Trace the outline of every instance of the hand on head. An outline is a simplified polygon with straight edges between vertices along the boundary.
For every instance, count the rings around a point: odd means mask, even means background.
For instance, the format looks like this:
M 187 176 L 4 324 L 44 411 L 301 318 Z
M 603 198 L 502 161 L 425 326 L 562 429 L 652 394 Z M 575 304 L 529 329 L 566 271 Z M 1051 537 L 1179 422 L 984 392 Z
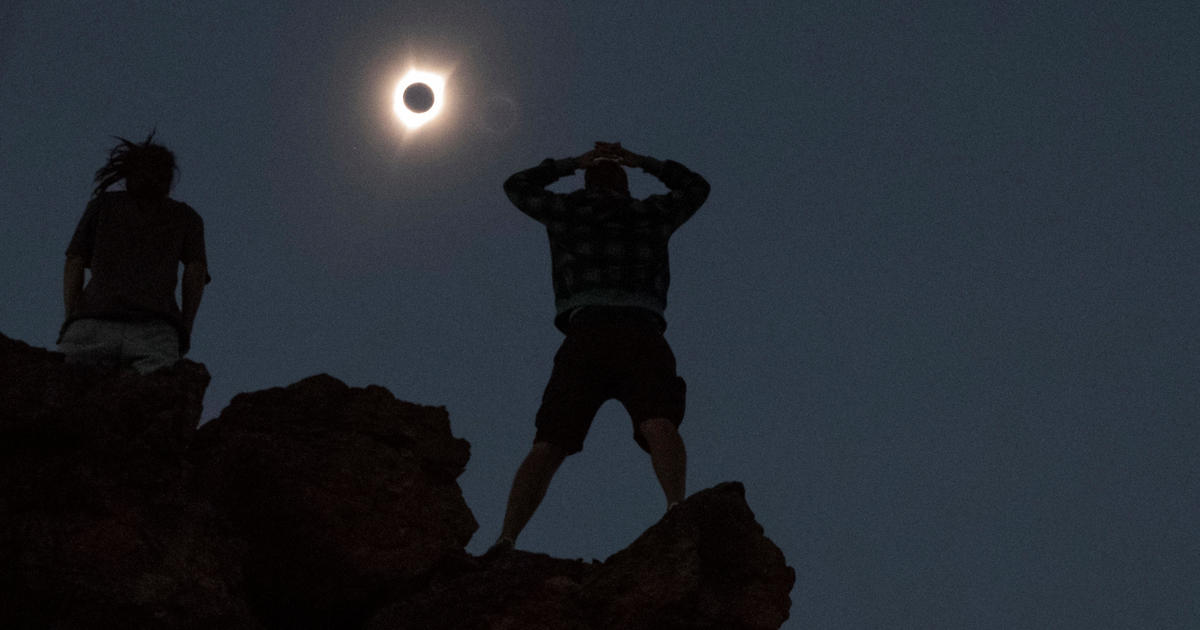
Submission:
M 576 164 L 576 168 L 581 169 L 587 169 L 593 165 L 597 157 L 600 157 L 596 150 L 591 150 L 575 158 Z
M 631 167 L 640 167 L 644 157 L 623 148 L 619 142 L 612 143 L 597 141 L 593 149 L 575 158 L 578 168 L 587 169 L 599 160 L 614 160 L 622 166 Z
M 640 166 L 643 156 L 634 153 L 622 147 L 620 142 L 611 143 L 596 141 L 594 152 L 600 157 L 617 160 L 622 166 L 635 167 Z
M 622 149 L 620 142 L 613 143 L 598 141 L 594 142 L 594 151 L 606 157 L 615 158 Z

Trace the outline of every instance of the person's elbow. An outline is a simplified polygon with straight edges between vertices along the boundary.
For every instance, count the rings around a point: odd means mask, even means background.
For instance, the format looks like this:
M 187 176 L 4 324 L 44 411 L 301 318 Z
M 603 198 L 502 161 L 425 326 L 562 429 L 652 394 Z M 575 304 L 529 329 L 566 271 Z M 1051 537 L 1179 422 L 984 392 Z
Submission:
M 67 274 L 82 274 L 86 266 L 86 262 L 82 256 L 74 255 L 70 255 L 66 257 L 64 268 Z
M 526 185 L 524 179 L 519 172 L 507 178 L 503 184 L 503 191 L 510 197 L 518 194 L 526 188 Z
M 697 177 L 696 181 L 689 187 L 689 197 L 691 202 L 697 207 L 703 204 L 707 199 L 711 190 L 710 184 L 703 177 Z

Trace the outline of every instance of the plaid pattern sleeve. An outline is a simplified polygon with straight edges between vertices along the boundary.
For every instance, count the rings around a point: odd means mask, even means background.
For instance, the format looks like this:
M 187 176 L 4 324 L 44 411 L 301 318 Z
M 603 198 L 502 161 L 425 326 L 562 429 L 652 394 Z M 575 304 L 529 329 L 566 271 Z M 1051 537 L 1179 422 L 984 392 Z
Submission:
M 546 186 L 575 170 L 575 160 L 546 160 L 537 166 L 514 174 L 504 184 L 505 191 L 514 205 L 545 226 L 549 240 L 557 325 L 563 330 L 565 318 L 576 308 L 592 305 L 635 307 L 650 311 L 663 319 L 670 280 L 668 241 L 674 230 L 690 218 L 707 198 L 710 186 L 702 177 L 676 162 L 646 158 L 640 166 L 647 173 L 656 177 L 669 188 L 669 192 L 641 200 L 610 191 L 581 189 L 569 194 L 558 194 L 546 190 Z
M 677 228 L 687 221 L 706 200 L 710 191 L 710 185 L 703 177 L 677 162 L 671 160 L 659 161 L 648 157 L 642 167 L 643 171 L 656 177 L 669 189 L 668 193 L 650 196 L 643 202 L 655 208 L 669 219 L 673 228 Z
M 535 167 L 518 172 L 508 178 L 504 184 L 505 193 L 516 207 L 535 220 L 544 223 L 553 216 L 562 214 L 566 209 L 566 196 L 546 190 L 546 187 L 562 177 L 573 174 L 576 169 L 576 161 L 570 158 L 558 160 L 548 158 Z

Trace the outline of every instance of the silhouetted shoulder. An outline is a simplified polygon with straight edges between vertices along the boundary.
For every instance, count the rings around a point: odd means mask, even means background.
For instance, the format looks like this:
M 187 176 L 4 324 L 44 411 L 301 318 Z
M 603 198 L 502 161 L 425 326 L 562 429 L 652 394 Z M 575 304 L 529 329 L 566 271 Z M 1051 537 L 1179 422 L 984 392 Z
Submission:
M 190 221 L 196 221 L 203 222 L 199 213 L 187 203 L 173 199 L 167 198 L 167 204 L 170 210 L 180 216 L 185 218 Z

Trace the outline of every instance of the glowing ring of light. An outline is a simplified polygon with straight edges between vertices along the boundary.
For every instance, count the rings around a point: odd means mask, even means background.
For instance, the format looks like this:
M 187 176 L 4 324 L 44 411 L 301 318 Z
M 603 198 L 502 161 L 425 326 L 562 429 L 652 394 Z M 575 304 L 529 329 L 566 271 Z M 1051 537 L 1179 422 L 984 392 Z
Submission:
M 398 83 L 394 93 L 393 104 L 393 111 L 402 123 L 409 129 L 415 129 L 425 124 L 437 116 L 443 107 L 445 80 L 441 75 L 430 72 L 413 69 L 408 71 Z M 433 93 L 433 105 L 429 110 L 419 113 L 408 110 L 403 101 L 404 90 L 414 83 L 423 83 L 429 86 Z

